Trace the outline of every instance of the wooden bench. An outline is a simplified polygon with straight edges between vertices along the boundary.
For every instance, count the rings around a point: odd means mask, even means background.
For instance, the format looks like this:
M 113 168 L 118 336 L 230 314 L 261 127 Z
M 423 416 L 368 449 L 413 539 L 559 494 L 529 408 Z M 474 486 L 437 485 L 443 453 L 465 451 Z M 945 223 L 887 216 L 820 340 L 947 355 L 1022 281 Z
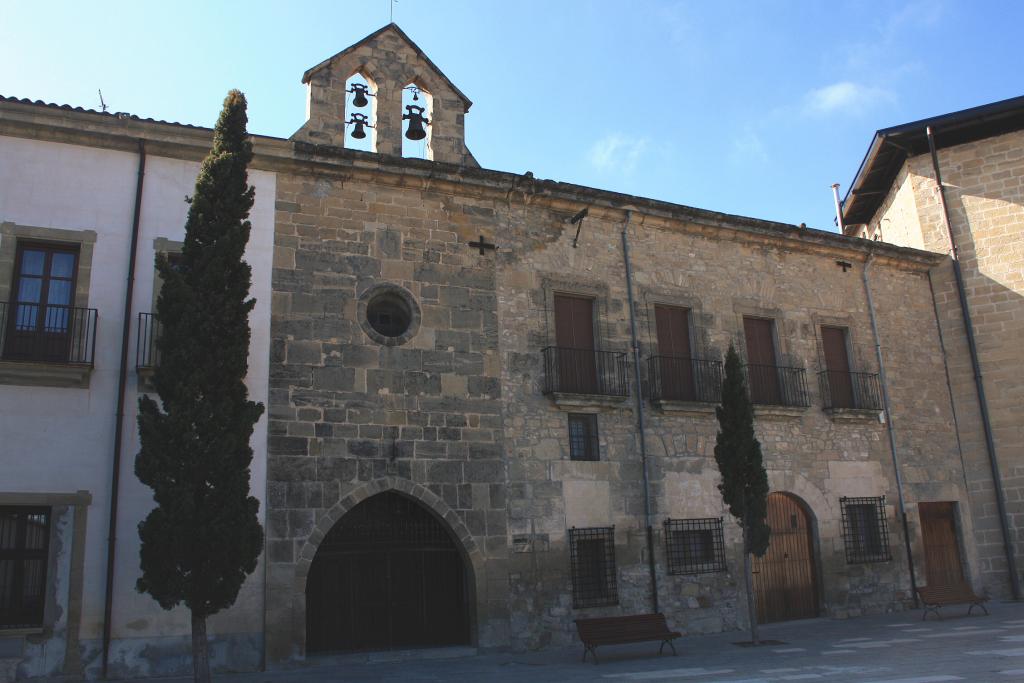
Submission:
M 929 612 L 934 612 L 938 619 L 942 619 L 939 609 L 943 606 L 957 604 L 970 604 L 968 616 L 976 605 L 981 608 L 987 616 L 988 612 L 984 604 L 989 598 L 976 595 L 967 583 L 963 583 L 947 586 L 926 586 L 916 589 L 925 609 L 921 620 L 925 620 Z
M 595 666 L 598 662 L 595 648 L 601 645 L 622 644 L 651 641 L 661 641 L 659 656 L 663 651 L 664 645 L 668 644 L 671 648 L 674 656 L 676 652 L 672 640 L 681 637 L 682 633 L 669 630 L 664 613 L 581 619 L 575 620 L 580 638 L 585 648 L 583 658 L 584 663 L 588 653 L 593 654 Z

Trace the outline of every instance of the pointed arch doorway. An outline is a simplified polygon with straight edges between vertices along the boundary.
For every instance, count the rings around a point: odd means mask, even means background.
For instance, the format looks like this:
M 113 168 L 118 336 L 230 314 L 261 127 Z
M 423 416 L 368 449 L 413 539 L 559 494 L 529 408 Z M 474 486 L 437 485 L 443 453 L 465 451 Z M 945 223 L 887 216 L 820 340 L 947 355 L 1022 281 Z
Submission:
M 814 547 L 814 521 L 803 501 L 788 493 L 774 492 L 768 495 L 768 512 L 767 519 L 771 532 L 769 547 L 764 556 L 752 558 L 753 580 L 758 624 L 814 617 L 818 616 L 818 586 Z
M 306 590 L 307 652 L 361 651 L 470 644 L 469 587 L 465 560 L 448 528 L 416 500 L 388 490 L 364 500 L 339 520 L 323 539 L 310 568 Z

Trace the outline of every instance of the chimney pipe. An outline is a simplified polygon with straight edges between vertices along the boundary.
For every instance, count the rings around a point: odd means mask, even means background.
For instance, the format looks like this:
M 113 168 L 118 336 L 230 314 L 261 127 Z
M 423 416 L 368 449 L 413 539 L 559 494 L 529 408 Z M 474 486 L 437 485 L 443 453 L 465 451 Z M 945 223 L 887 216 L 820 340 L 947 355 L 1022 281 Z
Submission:
M 830 186 L 832 187 L 836 213 L 836 223 L 842 235 L 844 232 L 844 228 L 842 214 L 841 204 L 838 190 L 840 186 L 839 183 L 834 183 Z

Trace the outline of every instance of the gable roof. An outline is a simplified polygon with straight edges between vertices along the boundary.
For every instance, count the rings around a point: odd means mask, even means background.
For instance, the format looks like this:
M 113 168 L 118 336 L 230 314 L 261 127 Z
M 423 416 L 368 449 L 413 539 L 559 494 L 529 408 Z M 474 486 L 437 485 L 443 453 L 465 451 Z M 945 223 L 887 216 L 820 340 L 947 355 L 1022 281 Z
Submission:
M 388 31 L 394 32 L 443 80 L 463 102 L 467 113 L 473 103 L 436 65 L 408 35 L 396 24 L 392 22 L 367 36 L 363 39 L 325 60 L 303 73 L 302 84 L 308 83 L 313 74 L 326 67 L 334 60 L 351 52 Z
M 846 225 L 856 225 L 869 222 L 885 198 L 907 158 L 929 152 L 926 129 L 933 127 L 936 148 L 945 148 L 1024 129 L 1024 95 L 1009 99 L 878 130 L 874 137 L 843 202 L 843 218 Z

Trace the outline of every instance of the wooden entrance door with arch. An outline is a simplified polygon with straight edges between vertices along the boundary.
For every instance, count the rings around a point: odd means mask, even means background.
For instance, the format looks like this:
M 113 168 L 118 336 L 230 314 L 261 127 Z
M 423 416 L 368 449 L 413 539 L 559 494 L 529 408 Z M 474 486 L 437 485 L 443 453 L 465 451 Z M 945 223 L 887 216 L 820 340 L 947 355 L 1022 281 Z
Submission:
M 470 644 L 470 588 L 464 559 L 450 530 L 418 501 L 388 490 L 364 500 L 341 518 L 325 536 L 311 565 L 306 588 L 306 645 L 308 653 L 397 649 Z
M 771 530 L 770 545 L 764 556 L 752 558 L 753 580 L 758 623 L 766 623 L 818 616 L 818 589 L 816 565 L 814 558 L 814 533 L 813 520 L 802 501 L 788 493 L 774 492 L 768 495 L 768 511 L 767 520 Z

